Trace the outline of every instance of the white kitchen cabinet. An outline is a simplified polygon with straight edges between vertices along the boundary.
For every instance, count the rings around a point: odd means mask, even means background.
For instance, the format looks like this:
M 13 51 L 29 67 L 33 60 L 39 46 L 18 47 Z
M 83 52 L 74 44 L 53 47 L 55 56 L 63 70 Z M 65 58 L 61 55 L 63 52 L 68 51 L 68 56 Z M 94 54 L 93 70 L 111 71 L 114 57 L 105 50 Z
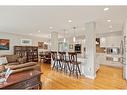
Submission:
M 120 58 L 120 55 L 115 55 L 103 53 L 96 53 L 96 64 L 101 64 L 114 67 L 120 67 L 121 69 L 122 65 L 119 61 L 117 61 L 119 62 L 115 61 L 116 59 Z M 112 57 L 114 59 L 114 61 L 110 61 L 106 60 L 106 57 Z
M 120 47 L 120 45 L 122 37 L 120 36 L 111 36 L 107 37 L 101 37 L 100 40 L 100 47 Z
M 106 37 L 101 37 L 100 40 L 100 47 L 106 47 Z

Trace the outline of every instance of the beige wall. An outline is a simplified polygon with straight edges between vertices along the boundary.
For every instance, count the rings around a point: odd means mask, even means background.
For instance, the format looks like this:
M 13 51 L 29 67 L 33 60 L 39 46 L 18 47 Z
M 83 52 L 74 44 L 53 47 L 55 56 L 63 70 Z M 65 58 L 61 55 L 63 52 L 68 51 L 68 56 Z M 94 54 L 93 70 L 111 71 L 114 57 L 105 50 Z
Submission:
M 21 45 L 21 39 L 31 39 L 32 41 L 32 46 L 37 46 L 39 41 L 46 41 L 46 39 L 38 37 L 34 37 L 30 36 L 22 35 L 13 34 L 0 32 L 0 39 L 9 39 L 10 41 L 10 49 L 8 50 L 0 50 L 0 55 L 11 54 L 13 54 L 13 47 L 16 45 Z

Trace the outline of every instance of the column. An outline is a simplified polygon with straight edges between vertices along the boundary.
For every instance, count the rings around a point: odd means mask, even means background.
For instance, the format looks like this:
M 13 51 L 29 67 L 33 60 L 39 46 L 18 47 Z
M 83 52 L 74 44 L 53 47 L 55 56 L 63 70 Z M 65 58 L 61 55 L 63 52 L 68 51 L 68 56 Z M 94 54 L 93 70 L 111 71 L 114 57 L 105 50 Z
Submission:
M 96 52 L 96 42 L 95 44 L 96 39 L 95 36 L 96 38 L 95 27 L 95 22 L 90 22 L 85 24 L 85 30 L 86 28 L 85 32 L 86 42 L 85 40 L 86 50 L 86 55 L 87 61 L 85 65 L 85 69 L 84 73 L 85 77 L 87 77 L 91 79 L 95 79 L 96 77 L 95 62 L 95 58 L 96 54 L 95 56 Z
M 51 32 L 51 51 L 58 51 L 58 32 Z

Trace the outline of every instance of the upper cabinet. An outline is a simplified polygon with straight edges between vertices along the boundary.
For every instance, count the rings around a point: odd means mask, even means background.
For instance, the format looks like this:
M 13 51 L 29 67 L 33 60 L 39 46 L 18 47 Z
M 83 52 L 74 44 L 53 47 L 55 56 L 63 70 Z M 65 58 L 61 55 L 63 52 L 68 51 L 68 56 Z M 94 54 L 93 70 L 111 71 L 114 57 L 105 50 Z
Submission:
M 100 47 L 120 47 L 120 45 L 122 37 L 120 36 L 111 36 L 107 37 L 101 37 L 100 40 Z

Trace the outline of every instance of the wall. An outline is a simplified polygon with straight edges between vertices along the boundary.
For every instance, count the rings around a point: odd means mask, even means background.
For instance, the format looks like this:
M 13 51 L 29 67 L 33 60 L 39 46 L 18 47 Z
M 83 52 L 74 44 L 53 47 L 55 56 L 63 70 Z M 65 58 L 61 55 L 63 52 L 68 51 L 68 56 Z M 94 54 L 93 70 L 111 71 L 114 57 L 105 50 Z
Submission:
M 11 54 L 13 54 L 13 47 L 16 45 L 21 45 L 21 39 L 31 39 L 32 41 L 32 46 L 37 46 L 39 41 L 46 41 L 46 39 L 38 37 L 36 37 L 21 35 L 16 34 L 6 33 L 0 32 L 0 39 L 9 39 L 10 41 L 10 49 L 8 50 L 0 50 L 0 55 Z
M 127 19 L 126 18 L 124 25 L 123 31 L 122 40 L 125 42 L 124 45 L 125 43 L 124 48 L 125 49 L 124 52 L 123 56 L 125 59 L 125 64 L 127 64 Z M 126 76 L 127 74 L 127 65 L 126 66 Z

